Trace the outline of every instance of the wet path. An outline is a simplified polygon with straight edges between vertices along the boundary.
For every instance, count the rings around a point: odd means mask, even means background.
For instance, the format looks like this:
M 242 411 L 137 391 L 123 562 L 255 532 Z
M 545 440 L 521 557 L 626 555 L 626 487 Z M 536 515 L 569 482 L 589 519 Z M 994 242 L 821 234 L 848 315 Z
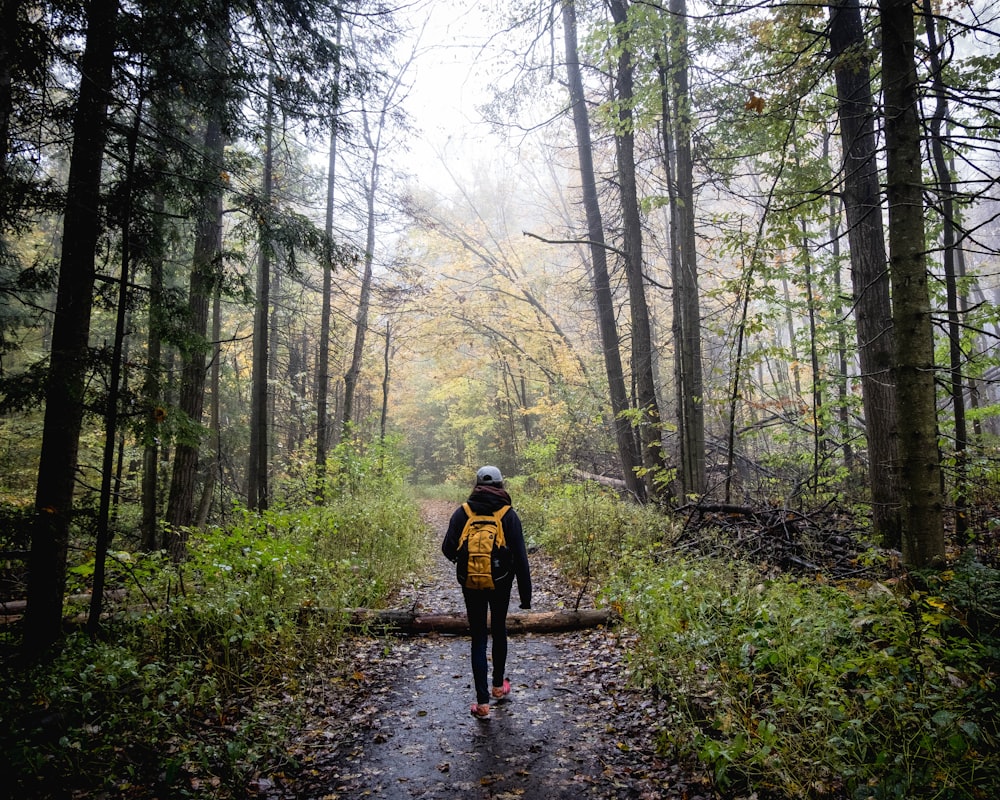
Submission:
M 410 666 L 401 671 L 399 685 L 386 692 L 383 703 L 393 712 L 380 719 L 369 746 L 357 757 L 353 790 L 382 798 L 516 797 L 525 798 L 575 798 L 587 795 L 586 785 L 595 783 L 602 766 L 592 758 L 598 736 L 590 719 L 575 712 L 576 700 L 565 680 L 566 644 L 527 635 L 511 642 L 515 649 L 511 672 L 513 689 L 508 701 L 494 705 L 489 721 L 476 720 L 468 712 L 473 690 L 465 669 L 468 663 L 468 642 L 465 638 L 435 637 L 401 645 Z
M 368 685 L 367 702 L 349 722 L 357 731 L 351 746 L 340 752 L 312 793 L 297 796 L 326 799 L 371 797 L 392 800 L 471 798 L 520 798 L 530 800 L 576 800 L 580 798 L 710 798 L 692 789 L 692 779 L 677 766 L 654 755 L 653 731 L 663 712 L 625 685 L 624 648 L 618 632 L 599 629 L 556 634 L 526 634 L 509 638 L 508 674 L 513 688 L 509 698 L 493 705 L 489 721 L 474 719 L 468 711 L 474 699 L 468 637 L 437 635 L 392 639 L 380 642 L 367 658 L 371 672 L 358 677 Z M 430 525 L 431 572 L 403 592 L 395 606 L 439 613 L 465 612 L 451 567 L 436 550 L 452 506 L 431 503 L 424 509 Z M 531 561 L 535 586 L 533 610 L 552 610 L 573 601 L 551 590 L 561 582 L 538 556 Z M 517 608 L 516 587 L 511 608 Z

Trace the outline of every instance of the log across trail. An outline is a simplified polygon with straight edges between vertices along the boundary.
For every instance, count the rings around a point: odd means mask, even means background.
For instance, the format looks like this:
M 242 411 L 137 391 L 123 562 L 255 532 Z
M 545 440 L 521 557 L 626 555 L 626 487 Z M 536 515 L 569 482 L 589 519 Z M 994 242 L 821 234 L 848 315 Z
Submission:
M 576 596 L 562 596 L 552 589 L 565 586 L 541 553 L 531 559 L 535 592 L 532 612 L 512 614 L 508 675 L 513 687 L 509 698 L 494 705 L 488 721 L 474 719 L 468 711 L 474 699 L 464 607 L 452 566 L 438 552 L 452 505 L 430 502 L 425 505 L 432 569 L 399 594 L 394 611 L 357 613 L 362 628 L 353 644 L 357 686 L 347 687 L 360 696 L 347 715 L 315 720 L 302 731 L 300 746 L 311 762 L 311 771 L 290 785 L 277 778 L 259 793 L 272 798 L 379 798 L 383 800 L 450 800 L 454 798 L 519 798 L 523 800 L 579 800 L 583 798 L 651 798 L 705 800 L 716 797 L 707 780 L 656 754 L 657 725 L 666 715 L 659 702 L 630 687 L 626 655 L 630 640 L 608 611 L 590 606 L 571 611 Z M 512 610 L 518 605 L 515 588 Z
M 441 633 L 454 634 L 468 634 L 469 629 L 465 613 L 421 613 L 411 610 L 387 610 L 353 609 L 345 613 L 352 627 L 407 634 Z M 618 616 L 609 609 L 589 609 L 571 610 L 559 609 L 550 611 L 512 613 L 507 616 L 507 630 L 510 635 L 529 633 L 553 633 L 586 629 L 617 624 Z

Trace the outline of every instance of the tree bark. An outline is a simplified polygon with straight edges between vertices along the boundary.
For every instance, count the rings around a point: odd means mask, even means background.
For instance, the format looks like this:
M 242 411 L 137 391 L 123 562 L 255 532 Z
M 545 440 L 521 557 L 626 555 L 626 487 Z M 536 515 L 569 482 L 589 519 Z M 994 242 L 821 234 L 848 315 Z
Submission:
M 645 484 L 638 478 L 637 471 L 642 462 L 636 447 L 630 424 L 625 414 L 630 408 L 626 391 L 614 305 L 607 265 L 607 254 L 594 170 L 589 118 L 585 101 L 577 44 L 575 2 L 566 0 L 562 7 L 567 73 L 576 138 L 593 279 L 593 287 L 618 450 L 625 481 L 630 493 L 641 501 L 646 498 Z
M 115 328 L 104 413 L 104 437 L 99 502 L 94 551 L 94 565 L 92 598 L 88 617 L 87 630 L 92 636 L 99 632 L 106 577 L 107 555 L 111 537 L 110 525 L 112 501 L 115 447 L 119 432 L 119 407 L 123 386 L 122 373 L 125 360 L 126 324 L 128 319 L 130 275 L 132 271 L 133 253 L 132 245 L 136 155 L 145 102 L 144 93 L 140 93 L 127 141 L 127 157 L 125 167 L 125 193 L 121 229 L 120 267 L 116 309 Z M 144 77 L 140 75 L 140 84 Z
M 8 172 L 12 165 L 8 162 L 11 152 L 11 125 L 14 112 L 14 75 L 20 53 L 18 46 L 22 36 L 22 24 L 27 4 L 21 0 L 1 0 L 0 5 L 0 25 L 6 33 L 0 39 L 0 181 L 5 191 L 0 191 L 0 234 L 6 234 L 9 225 L 13 220 L 13 198 L 7 189 L 14 176 Z
M 40 651 L 60 638 L 69 534 L 82 419 L 94 283 L 96 276 L 95 261 L 98 238 L 101 230 L 101 173 L 106 140 L 119 6 L 118 0 L 91 0 L 87 9 L 87 37 L 81 64 L 80 90 L 73 125 L 73 140 L 66 199 L 57 297 L 46 389 L 46 404 L 35 500 L 36 517 L 32 533 L 28 595 L 24 643 L 28 651 Z
M 903 563 L 918 568 L 938 565 L 944 558 L 943 507 L 940 460 L 937 441 L 932 320 L 927 278 L 920 144 L 922 132 L 917 106 L 914 18 L 911 0 L 880 0 L 882 44 L 882 63 L 886 148 L 886 191 L 889 208 L 889 252 L 895 338 L 894 363 L 896 377 L 900 459 L 903 496 L 905 504 L 902 549 Z
M 701 494 L 705 491 L 705 442 L 699 287 L 695 230 L 695 206 L 692 149 L 686 0 L 671 0 L 669 10 L 665 73 L 662 77 L 664 114 L 663 123 L 664 155 L 671 212 L 671 268 L 673 291 L 673 334 L 675 354 L 675 376 L 680 447 L 680 472 L 682 495 Z
M 161 384 L 162 367 L 161 360 L 162 345 L 161 328 L 163 292 L 163 258 L 161 250 L 153 256 L 149 265 L 149 303 L 145 374 L 143 381 L 142 395 L 147 408 L 144 421 L 141 490 L 141 519 L 140 538 L 142 551 L 151 552 L 158 548 L 158 515 L 157 498 L 159 462 L 159 428 L 164 418 Z M 156 222 L 158 236 L 165 203 L 163 192 L 157 192 L 153 201 L 153 217 Z
M 247 502 L 249 510 L 266 510 L 268 506 L 269 422 L 270 418 L 268 401 L 269 371 L 269 328 L 272 242 L 270 234 L 273 158 L 273 81 L 269 77 L 264 125 L 264 141 L 262 187 L 262 219 L 259 229 L 258 245 L 259 249 L 253 336 L 253 356 Z
M 373 159 L 367 191 L 368 216 L 365 254 L 355 327 L 355 333 L 351 364 L 344 376 L 344 385 L 343 434 L 347 437 L 351 426 L 354 422 L 357 385 L 360 375 L 368 324 L 370 305 L 375 239 L 375 195 L 378 178 L 378 155 L 376 150 L 373 154 Z
M 387 116 L 391 93 L 382 99 L 384 104 L 378 115 L 378 126 L 373 136 L 368 111 L 362 114 L 363 131 L 372 159 L 365 189 L 367 204 L 367 223 L 364 262 L 355 326 L 355 335 L 351 363 L 344 377 L 344 401 L 342 427 L 344 435 L 348 435 L 351 426 L 354 422 L 357 384 L 360 376 L 369 317 L 376 228 L 375 205 L 376 194 L 379 188 L 381 139 Z
M 382 448 L 382 455 L 384 459 L 384 447 L 386 442 L 390 388 L 391 326 L 390 322 L 386 321 L 385 328 L 385 346 L 383 352 L 383 370 L 382 395 L 379 430 L 379 441 Z
M 837 414 L 844 465 L 850 471 L 853 467 L 854 462 L 850 420 L 850 410 L 848 405 L 849 387 L 847 348 L 847 337 L 844 325 L 838 325 L 837 332 L 836 360 L 837 368 Z M 833 279 L 833 308 L 834 318 L 839 320 L 845 317 L 842 304 L 842 283 L 840 263 L 841 249 L 840 245 L 839 200 L 831 194 L 829 198 L 829 222 L 828 237 L 831 244 L 831 253 L 834 266 Z M 831 134 L 825 130 L 823 137 L 823 152 L 824 160 L 829 160 Z
M 843 198 L 847 219 L 852 283 L 868 454 L 869 484 L 871 490 L 875 531 L 887 546 L 898 548 L 903 524 L 898 466 L 896 400 L 892 373 L 893 351 L 893 329 L 876 156 L 877 146 L 874 125 L 871 70 L 858 0 L 837 0 L 831 7 L 831 54 L 834 60 L 843 161 Z
M 325 487 L 325 471 L 330 432 L 328 405 L 329 387 L 329 342 L 331 323 L 332 302 L 331 298 L 333 261 L 333 226 L 339 122 L 335 115 L 339 105 L 339 97 L 335 97 L 331 107 L 331 125 L 328 158 L 326 203 L 324 227 L 325 239 L 323 262 L 323 285 L 317 387 L 316 494 L 317 502 L 323 502 Z M 340 87 L 340 59 L 336 67 L 334 87 L 336 93 Z M 338 15 L 336 39 L 338 49 L 341 42 L 342 21 Z

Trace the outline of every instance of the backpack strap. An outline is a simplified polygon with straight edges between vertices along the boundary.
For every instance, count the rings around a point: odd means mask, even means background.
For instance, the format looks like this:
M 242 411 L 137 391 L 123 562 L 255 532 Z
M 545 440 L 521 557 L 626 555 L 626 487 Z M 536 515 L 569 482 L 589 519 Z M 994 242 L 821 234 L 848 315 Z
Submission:
M 458 542 L 457 548 L 460 549 L 467 539 L 471 529 L 469 523 L 474 516 L 476 516 L 467 502 L 464 502 L 462 507 L 467 516 L 467 520 L 464 526 Z
M 510 505 L 505 505 L 492 514 L 497 523 L 498 533 L 496 543 L 497 547 L 506 547 L 505 535 L 502 523 L 502 518 L 511 507 Z

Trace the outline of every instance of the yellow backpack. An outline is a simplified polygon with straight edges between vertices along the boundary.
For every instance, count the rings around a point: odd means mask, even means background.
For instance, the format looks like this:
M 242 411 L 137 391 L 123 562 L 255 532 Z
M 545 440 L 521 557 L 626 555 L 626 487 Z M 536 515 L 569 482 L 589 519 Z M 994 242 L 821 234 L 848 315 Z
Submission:
M 492 514 L 479 515 L 473 512 L 467 502 L 462 505 L 468 517 L 458 543 L 457 576 L 463 587 L 470 589 L 494 589 L 495 582 L 509 575 L 512 562 L 510 552 L 506 545 L 501 518 L 511 508 L 507 504 Z

